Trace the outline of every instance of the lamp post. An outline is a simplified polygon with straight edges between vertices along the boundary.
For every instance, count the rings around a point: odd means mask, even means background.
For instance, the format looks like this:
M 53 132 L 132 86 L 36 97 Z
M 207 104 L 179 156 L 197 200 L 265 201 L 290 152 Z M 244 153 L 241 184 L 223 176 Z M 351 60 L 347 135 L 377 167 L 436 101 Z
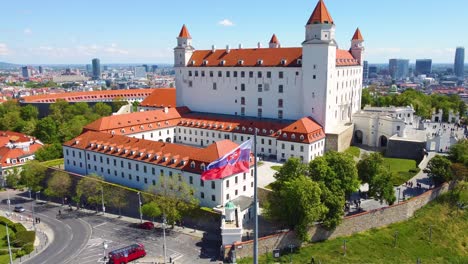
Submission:
M 142 207 L 141 197 L 140 192 L 137 192 L 139 205 L 140 222 L 141 223 L 143 223 L 142 214 L 141 205 Z
M 11 205 L 9 204 L 11 204 L 9 191 L 7 189 L 7 193 L 8 197 L 7 199 L 8 209 L 9 213 L 11 213 Z
M 5 224 L 6 228 L 7 241 L 8 245 L 8 249 L 10 261 L 10 262 L 8 263 L 13 264 L 12 255 L 10 244 L 9 234 L 8 225 L 9 224 Z
M 164 263 L 168 263 L 166 261 L 166 235 L 165 231 L 166 225 L 166 217 L 164 214 L 163 219 L 163 224 L 162 222 L 163 230 L 163 245 L 164 259 Z
M 31 192 L 31 188 L 28 189 L 29 193 L 29 198 L 32 199 Z
M 394 236 L 394 249 L 397 245 L 398 231 L 395 231 Z
M 107 245 L 106 241 L 103 241 L 103 248 L 104 252 L 103 257 L 103 262 L 106 263 L 107 259 L 106 251 L 108 247 L 108 243 Z
M 101 186 L 101 193 L 102 207 L 103 217 L 105 214 L 105 210 L 104 199 L 104 195 L 103 186 Z
M 348 241 L 344 240 L 343 241 L 343 246 L 344 252 L 344 256 L 346 256 L 346 242 Z
M 40 199 L 40 195 L 41 191 L 37 191 L 36 194 L 36 195 L 35 199 L 38 200 L 38 194 L 39 196 L 39 201 Z

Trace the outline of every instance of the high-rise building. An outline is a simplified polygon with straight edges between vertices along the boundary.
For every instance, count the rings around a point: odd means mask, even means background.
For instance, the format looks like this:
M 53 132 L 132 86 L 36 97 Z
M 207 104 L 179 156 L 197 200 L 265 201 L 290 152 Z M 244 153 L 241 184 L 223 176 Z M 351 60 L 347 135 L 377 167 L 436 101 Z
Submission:
M 137 66 L 135 67 L 134 68 L 134 76 L 136 79 L 140 79 L 144 78 L 145 79 L 147 78 L 146 73 L 145 67 L 141 66 Z
M 86 64 L 86 72 L 88 73 L 92 73 L 92 65 L 90 64 Z
M 390 59 L 389 62 L 389 72 L 393 80 L 402 80 L 407 78 L 409 74 L 409 60 L 403 59 Z
M 158 66 L 156 65 L 152 65 L 151 67 L 151 71 L 154 73 L 158 68 Z
M 455 56 L 454 71 L 455 75 L 460 79 L 463 79 L 464 77 L 464 66 L 465 52 L 464 47 L 457 47 Z
M 38 69 L 39 69 L 39 73 L 42 74 L 44 73 L 43 67 L 41 66 L 39 66 Z
M 108 71 L 108 69 L 109 69 L 107 65 L 104 65 L 103 68 L 104 71 Z
M 101 71 L 100 60 L 96 58 L 95 57 L 92 61 L 92 76 L 94 80 L 99 80 L 101 77 Z
M 368 61 L 364 61 L 363 64 L 363 80 L 368 80 L 369 78 L 369 70 Z
M 29 78 L 31 74 L 31 73 L 30 69 L 26 66 L 22 66 L 24 67 L 21 67 L 22 73 L 22 77 L 25 78 Z
M 424 74 L 426 75 L 431 74 L 432 70 L 432 60 L 430 59 L 418 59 L 417 61 L 416 59 L 415 71 L 415 75 L 419 75 Z
M 144 67 L 146 72 L 149 72 L 149 68 L 147 64 L 143 64 L 142 67 Z
M 371 76 L 373 74 L 377 74 L 377 69 L 378 71 L 377 66 L 369 66 L 369 76 Z

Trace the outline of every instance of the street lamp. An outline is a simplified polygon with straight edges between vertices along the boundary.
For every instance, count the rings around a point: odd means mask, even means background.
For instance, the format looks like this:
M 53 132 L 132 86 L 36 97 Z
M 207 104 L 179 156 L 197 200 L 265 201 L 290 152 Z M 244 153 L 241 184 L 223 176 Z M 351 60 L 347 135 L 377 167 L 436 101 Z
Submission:
M 36 200 L 38 200 L 38 196 L 39 194 L 39 198 L 40 200 L 40 195 L 41 191 L 37 191 L 36 194 L 36 198 L 35 196 Z
M 141 207 L 142 205 L 140 192 L 137 192 L 139 204 L 140 221 L 140 223 L 143 223 L 142 215 L 142 211 Z
M 31 188 L 28 189 L 29 193 L 29 198 L 32 199 L 31 192 Z
M 163 219 L 163 224 L 162 222 L 163 230 L 163 245 L 164 259 L 164 263 L 167 263 L 166 260 L 167 257 L 165 256 L 167 255 L 166 252 L 166 235 L 165 231 L 166 225 L 166 217 L 164 214 Z
M 8 225 L 9 224 L 5 224 L 6 228 L 7 241 L 8 245 L 8 249 L 10 261 L 10 262 L 8 263 L 13 264 L 12 255 L 10 244 L 9 234 Z
M 103 248 L 104 252 L 103 259 L 104 263 L 106 263 L 107 259 L 106 251 L 108 247 L 108 243 L 107 245 L 106 241 L 103 241 Z
M 101 193 L 102 207 L 103 216 L 105 215 L 105 211 L 104 198 L 103 186 L 101 186 Z
M 7 194 L 8 196 L 7 201 L 9 213 L 11 214 L 11 205 L 9 204 L 11 204 L 9 191 L 7 189 Z

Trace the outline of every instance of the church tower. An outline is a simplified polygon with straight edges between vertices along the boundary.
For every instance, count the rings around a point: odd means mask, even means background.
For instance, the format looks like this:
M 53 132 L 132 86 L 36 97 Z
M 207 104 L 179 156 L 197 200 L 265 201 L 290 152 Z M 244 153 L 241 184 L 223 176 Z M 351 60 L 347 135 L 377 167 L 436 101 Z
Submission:
M 363 62 L 364 48 L 363 44 L 364 40 L 360 31 L 359 28 L 357 28 L 351 41 L 351 52 L 354 58 L 358 61 L 361 66 Z
M 329 94 L 333 81 L 336 62 L 336 55 L 337 45 L 335 39 L 335 25 L 331 16 L 327 9 L 323 0 L 319 0 L 305 27 L 306 29 L 305 40 L 302 44 L 302 52 L 303 108 L 303 116 L 310 116 L 323 127 L 326 133 L 333 128 L 333 118 L 332 111 L 328 110 L 332 102 Z

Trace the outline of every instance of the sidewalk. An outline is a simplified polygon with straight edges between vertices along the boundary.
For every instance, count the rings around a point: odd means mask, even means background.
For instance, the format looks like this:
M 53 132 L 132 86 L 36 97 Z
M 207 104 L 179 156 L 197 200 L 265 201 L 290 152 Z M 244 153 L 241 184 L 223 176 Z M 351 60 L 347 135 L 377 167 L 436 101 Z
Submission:
M 49 226 L 44 223 L 37 223 L 34 228 L 33 219 L 23 214 L 14 212 L 10 213 L 6 210 L 0 209 L 0 215 L 4 216 L 16 223 L 21 223 L 27 230 L 31 231 L 36 230 L 36 238 L 34 242 L 34 251 L 27 255 L 21 257 L 14 260 L 14 263 L 20 263 L 29 259 L 35 256 L 45 250 L 49 244 L 53 241 L 54 236 L 52 231 Z

